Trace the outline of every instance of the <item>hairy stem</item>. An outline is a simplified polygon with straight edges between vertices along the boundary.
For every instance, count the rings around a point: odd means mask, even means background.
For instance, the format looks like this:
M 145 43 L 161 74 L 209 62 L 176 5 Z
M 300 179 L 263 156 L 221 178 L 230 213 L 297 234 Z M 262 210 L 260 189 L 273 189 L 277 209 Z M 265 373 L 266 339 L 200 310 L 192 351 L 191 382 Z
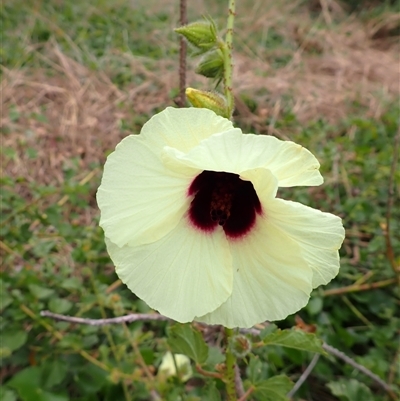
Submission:
M 224 379 L 226 387 L 227 395 L 227 401 L 236 401 L 237 397 L 235 383 L 235 367 L 236 359 L 230 348 L 230 344 L 233 336 L 233 329 L 225 328 L 226 345 L 226 349 L 225 370 Z
M 185 107 L 186 99 L 185 91 L 186 89 L 186 62 L 187 44 L 185 39 L 181 35 L 180 42 L 180 46 L 179 69 L 179 98 L 178 103 L 179 107 Z M 187 0 L 180 0 L 180 25 L 183 26 L 187 24 Z
M 224 64 L 224 80 L 223 78 L 225 95 L 227 102 L 227 112 L 228 116 L 232 115 L 234 108 L 234 98 L 232 88 L 233 62 L 232 54 L 233 40 L 233 34 L 235 14 L 235 0 L 229 0 L 228 16 L 227 23 L 227 29 L 226 33 L 225 42 L 220 41 L 220 48 L 222 52 L 223 56 Z

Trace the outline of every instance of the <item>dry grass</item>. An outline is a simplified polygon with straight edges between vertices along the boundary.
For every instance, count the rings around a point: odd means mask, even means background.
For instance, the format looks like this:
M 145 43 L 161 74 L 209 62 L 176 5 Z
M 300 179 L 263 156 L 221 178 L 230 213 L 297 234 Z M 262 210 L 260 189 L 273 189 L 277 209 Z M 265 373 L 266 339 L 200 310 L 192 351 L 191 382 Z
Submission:
M 63 169 L 68 167 L 72 159 L 79 159 L 79 167 L 83 170 L 87 170 L 89 163 L 103 161 L 106 152 L 115 147 L 116 143 L 128 134 L 121 129 L 121 121 L 133 115 L 150 114 L 154 109 L 170 103 L 168 96 L 171 89 L 170 84 L 159 79 L 157 75 L 145 69 L 140 60 L 132 60 L 132 68 L 147 75 L 149 80 L 142 84 L 123 91 L 117 88 L 105 73 L 95 73 L 62 53 L 56 43 L 51 43 L 47 50 L 47 61 L 52 67 L 54 74 L 50 77 L 46 69 L 28 70 L 4 70 L 4 76 L 1 87 L 2 93 L 2 111 L 1 126 L 10 129 L 11 133 L 3 138 L 2 146 L 17 149 L 16 157 L 6 162 L 4 166 L 7 173 L 13 176 L 21 176 L 30 181 L 37 181 L 47 184 L 61 184 L 63 180 Z M 35 148 L 38 152 L 37 157 L 28 160 L 25 155 L 26 148 Z M 11 110 L 19 114 L 18 121 L 13 121 Z M 43 122 L 37 116 L 44 116 L 47 121 Z
M 251 26 L 254 32 L 262 30 L 267 31 L 274 28 L 283 36 L 298 45 L 289 64 L 282 68 L 274 69 L 268 61 L 268 49 L 258 50 L 258 58 L 254 60 L 242 55 L 238 55 L 236 72 L 237 90 L 249 93 L 265 88 L 269 93 L 259 97 L 260 103 L 265 105 L 267 113 L 276 112 L 285 107 L 282 100 L 290 95 L 292 109 L 301 123 L 306 123 L 317 118 L 323 118 L 334 124 L 353 113 L 352 106 L 355 102 L 360 106 L 364 106 L 367 116 L 379 117 L 388 103 L 397 101 L 400 91 L 399 44 L 398 37 L 392 37 L 388 34 L 392 28 L 400 26 L 400 14 L 381 15 L 378 19 L 363 23 L 354 16 L 347 17 L 337 3 L 334 10 L 324 9 L 317 20 L 313 20 L 308 9 L 297 9 L 282 21 L 282 16 L 277 9 L 272 9 L 266 19 L 257 7 L 249 17 L 246 25 Z M 257 20 L 256 15 L 261 15 Z
M 400 73 L 398 55 L 399 48 L 398 37 L 391 36 L 392 30 L 400 25 L 400 15 L 390 14 L 363 23 L 354 16 L 348 17 L 337 3 L 320 0 L 321 12 L 317 19 L 311 17 L 310 10 L 289 1 L 284 8 L 272 1 L 252 1 L 252 7 L 238 12 L 237 42 L 243 49 L 235 54 L 236 64 L 234 82 L 236 92 L 249 94 L 257 100 L 259 106 L 255 115 L 239 102 L 239 118 L 250 120 L 263 132 L 271 132 L 266 122 L 278 118 L 282 110 L 290 107 L 300 121 L 305 124 L 315 119 L 324 118 L 333 124 L 351 114 L 354 102 L 360 105 L 368 116 L 379 117 L 389 103 L 399 100 Z M 151 115 L 155 110 L 174 104 L 169 93 L 178 86 L 177 60 L 154 61 L 128 54 L 118 54 L 127 60 L 133 72 L 146 77 L 144 83 L 128 85 L 122 90 L 113 84 L 106 72 L 94 72 L 65 55 L 55 41 L 49 41 L 40 54 L 46 68 L 3 69 L 1 108 L 1 125 L 9 130 L 10 134 L 3 137 L 2 145 L 16 150 L 14 157 L 5 159 L 3 165 L 6 174 L 45 184 L 59 184 L 63 182 L 63 169 L 69 165 L 72 159 L 77 160 L 82 172 L 87 171 L 90 163 L 103 160 L 106 152 L 114 148 L 117 142 L 128 133 L 121 128 L 121 120 L 132 121 L 136 116 Z M 267 50 L 261 42 L 272 28 L 292 43 L 297 44 L 290 62 L 282 68 L 274 68 L 269 60 L 281 49 Z M 188 80 L 191 86 L 208 89 L 208 82 L 189 71 Z M 28 158 L 25 152 L 27 148 L 37 149 L 37 158 Z M 158 3 L 153 3 L 148 12 L 153 12 Z M 13 119 L 11 111 L 19 114 L 19 119 Z M 46 122 L 41 122 L 37 115 L 45 116 Z

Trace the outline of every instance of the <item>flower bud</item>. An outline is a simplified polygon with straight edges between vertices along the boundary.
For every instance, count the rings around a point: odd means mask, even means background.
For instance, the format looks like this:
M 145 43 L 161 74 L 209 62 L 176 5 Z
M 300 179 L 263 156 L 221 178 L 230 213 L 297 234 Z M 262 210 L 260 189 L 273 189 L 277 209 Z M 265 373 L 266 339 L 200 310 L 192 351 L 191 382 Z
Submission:
M 243 358 L 249 354 L 251 352 L 252 346 L 250 339 L 243 335 L 239 334 L 232 337 L 230 344 L 230 349 L 233 354 L 238 358 Z
M 226 118 L 231 118 L 228 116 L 226 100 L 221 94 L 214 92 L 204 91 L 198 90 L 191 88 L 186 88 L 186 95 L 188 99 L 193 106 L 197 108 L 205 108 L 209 109 L 213 111 L 218 115 L 222 116 Z
M 215 24 L 213 21 L 199 21 L 175 29 L 175 33 L 176 32 L 182 35 L 195 47 L 202 53 L 207 51 L 211 49 L 216 46 L 217 40 L 217 32 Z
M 195 72 L 206 77 L 211 78 L 221 79 L 223 76 L 224 68 L 224 64 L 222 52 L 218 49 L 207 53 L 200 62 Z
M 158 376 L 160 380 L 165 380 L 169 377 L 179 375 L 182 381 L 186 381 L 191 378 L 193 374 L 189 358 L 185 355 L 181 354 L 176 354 L 173 356 L 171 352 L 167 352 L 164 356 L 158 370 Z M 179 371 L 177 373 L 176 367 Z M 175 362 L 173 361 L 175 357 Z

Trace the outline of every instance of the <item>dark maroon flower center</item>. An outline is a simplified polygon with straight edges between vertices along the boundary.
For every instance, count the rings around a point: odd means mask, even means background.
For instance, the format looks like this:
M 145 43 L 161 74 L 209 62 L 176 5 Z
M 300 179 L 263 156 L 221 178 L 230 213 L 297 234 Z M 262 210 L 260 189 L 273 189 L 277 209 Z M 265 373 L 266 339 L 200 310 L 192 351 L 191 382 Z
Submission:
M 196 177 L 189 187 L 188 195 L 193 197 L 189 211 L 189 217 L 193 225 L 201 230 L 211 232 L 220 224 L 228 237 L 233 238 L 238 238 L 248 233 L 255 223 L 256 215 L 262 212 L 261 204 L 254 188 L 251 182 L 242 180 L 237 174 L 222 172 L 204 171 Z

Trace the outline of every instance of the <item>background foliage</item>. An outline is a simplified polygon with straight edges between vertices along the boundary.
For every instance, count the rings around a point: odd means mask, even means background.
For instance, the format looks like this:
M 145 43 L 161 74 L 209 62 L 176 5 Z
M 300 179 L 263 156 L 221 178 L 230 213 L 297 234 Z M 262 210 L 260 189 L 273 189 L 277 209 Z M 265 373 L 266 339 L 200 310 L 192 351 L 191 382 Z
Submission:
M 220 329 L 197 325 L 193 334 L 190 327 L 150 321 L 100 327 L 57 322 L 40 316 L 41 310 L 96 319 L 150 310 L 119 282 L 105 249 L 95 198 L 105 157 L 126 134 L 135 133 L 152 114 L 174 103 L 178 85 L 177 68 L 178 40 L 172 29 L 178 25 L 178 2 L 106 0 L 71 2 L 14 0 L 1 6 L 2 47 L 0 52 L 2 95 L 1 101 L 2 169 L 1 217 L 0 350 L 1 401 L 27 401 L 158 400 L 220 400 L 224 393 L 222 382 L 195 372 L 189 381 L 156 373 L 167 350 L 184 353 L 209 370 L 216 371 L 223 360 Z M 236 124 L 247 131 L 294 140 L 311 150 L 320 160 L 326 183 L 321 187 L 281 191 L 283 196 L 342 216 L 346 229 L 346 240 L 341 251 L 342 267 L 338 278 L 325 287 L 316 290 L 307 308 L 277 324 L 282 330 L 296 326 L 315 331 L 325 341 L 363 365 L 397 389 L 400 384 L 398 367 L 399 293 L 397 285 L 400 248 L 399 170 L 393 163 L 399 131 L 399 83 L 398 58 L 400 24 L 397 1 L 242 1 L 238 2 L 234 85 L 237 97 Z M 280 400 L 292 386 L 282 374 L 296 382 L 319 346 L 285 347 L 272 341 L 277 326 L 269 325 L 254 342 L 270 339 L 239 362 L 245 389 L 254 384 L 257 388 L 249 400 Z M 389 400 L 391 396 L 361 372 L 330 355 L 321 356 L 307 381 L 293 399 L 358 401 Z M 224 27 L 226 2 L 203 1 L 189 11 L 191 21 L 208 12 Z M 190 86 L 210 90 L 206 81 L 189 71 Z M 176 338 L 185 338 L 193 338 L 186 349 Z M 395 257 L 388 257 L 387 240 L 389 236 Z

